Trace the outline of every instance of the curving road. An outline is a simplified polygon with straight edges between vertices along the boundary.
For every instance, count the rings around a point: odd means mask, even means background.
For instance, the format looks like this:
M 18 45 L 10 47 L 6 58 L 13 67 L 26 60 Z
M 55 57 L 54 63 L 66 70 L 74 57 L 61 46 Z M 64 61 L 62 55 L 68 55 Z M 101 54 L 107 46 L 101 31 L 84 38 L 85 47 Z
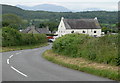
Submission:
M 42 47 L 40 48 L 24 50 L 16 51 L 6 52 L 2 53 L 2 81 L 110 81 L 110 80 L 105 78 L 99 77 L 85 73 L 74 70 L 59 66 L 59 65 L 52 63 L 42 58 L 42 54 L 45 50 L 50 49 L 51 49 L 52 45 L 51 44 L 48 46 Z

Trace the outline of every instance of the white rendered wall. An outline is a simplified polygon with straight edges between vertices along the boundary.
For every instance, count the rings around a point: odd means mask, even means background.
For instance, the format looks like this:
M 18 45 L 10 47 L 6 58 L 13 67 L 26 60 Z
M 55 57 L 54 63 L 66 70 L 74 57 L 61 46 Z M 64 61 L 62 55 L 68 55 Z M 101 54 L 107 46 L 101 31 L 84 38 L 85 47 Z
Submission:
M 73 30 L 75 34 L 76 33 L 87 34 L 91 36 L 95 36 L 96 35 L 98 37 L 102 36 L 101 35 L 101 29 L 66 29 L 63 21 L 64 18 L 62 18 L 58 28 L 58 32 L 56 33 L 58 33 L 58 37 L 62 37 L 60 36 L 67 34 L 71 34 L 71 33 Z M 85 33 L 82 32 L 85 31 Z M 93 32 L 96 31 L 96 33 Z

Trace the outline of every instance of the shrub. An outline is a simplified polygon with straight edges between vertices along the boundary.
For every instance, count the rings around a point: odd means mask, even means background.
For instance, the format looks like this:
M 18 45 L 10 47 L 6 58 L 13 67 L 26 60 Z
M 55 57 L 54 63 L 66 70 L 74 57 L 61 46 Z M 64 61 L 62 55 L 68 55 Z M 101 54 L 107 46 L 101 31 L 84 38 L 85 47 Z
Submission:
M 74 57 L 81 57 L 94 61 L 101 63 L 109 64 L 114 65 L 118 65 L 119 60 L 118 55 L 118 46 L 117 48 L 118 42 L 118 35 L 107 35 L 103 37 L 96 38 L 88 36 L 89 35 L 77 34 L 70 34 L 66 35 L 57 39 L 53 44 L 53 51 L 63 55 L 65 56 Z
M 20 46 L 19 42 L 20 44 L 21 38 L 21 34 L 16 31 L 15 29 L 11 28 L 4 27 L 2 30 L 2 46 L 14 46 L 19 44 Z
M 30 45 L 35 44 L 46 43 L 47 41 L 47 39 L 45 34 L 29 34 L 21 33 L 16 30 L 12 28 L 5 27 L 3 28 L 2 29 L 2 46 L 11 46 L 26 45 Z

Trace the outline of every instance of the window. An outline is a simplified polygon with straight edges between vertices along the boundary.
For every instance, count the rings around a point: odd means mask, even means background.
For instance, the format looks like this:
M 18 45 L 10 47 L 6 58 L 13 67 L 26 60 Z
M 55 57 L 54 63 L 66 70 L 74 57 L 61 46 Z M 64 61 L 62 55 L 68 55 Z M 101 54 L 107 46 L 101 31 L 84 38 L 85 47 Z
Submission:
M 74 33 L 74 31 L 71 31 L 71 33 Z
M 97 35 L 94 35 L 94 37 L 97 37 Z
M 85 31 L 82 32 L 85 33 Z
M 96 33 L 96 31 L 93 32 Z

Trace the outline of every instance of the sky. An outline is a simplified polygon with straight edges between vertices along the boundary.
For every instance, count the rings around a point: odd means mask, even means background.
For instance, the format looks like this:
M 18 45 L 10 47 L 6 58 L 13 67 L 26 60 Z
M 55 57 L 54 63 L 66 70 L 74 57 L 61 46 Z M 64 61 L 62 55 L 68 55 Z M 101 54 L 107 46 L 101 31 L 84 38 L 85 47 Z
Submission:
M 53 4 L 63 6 L 71 10 L 80 11 L 84 11 L 85 9 L 92 8 L 97 8 L 103 10 L 113 11 L 117 11 L 118 9 L 118 4 L 119 0 L 2 0 L 1 3 L 4 4 L 13 5 L 14 6 L 19 4 L 20 5 L 33 6 L 41 4 Z

